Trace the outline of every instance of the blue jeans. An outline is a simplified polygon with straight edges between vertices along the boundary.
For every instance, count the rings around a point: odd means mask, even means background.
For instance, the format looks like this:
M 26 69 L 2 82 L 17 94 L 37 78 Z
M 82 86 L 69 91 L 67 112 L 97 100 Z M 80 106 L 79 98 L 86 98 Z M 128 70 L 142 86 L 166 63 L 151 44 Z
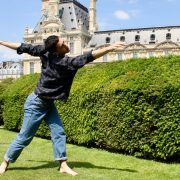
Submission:
M 38 128 L 42 121 L 43 119 L 47 123 L 51 132 L 51 138 L 53 147 L 54 157 L 55 160 L 67 160 L 66 155 L 66 137 L 62 123 L 57 110 L 54 104 L 53 100 L 43 100 L 33 93 L 28 96 L 28 97 L 24 105 L 24 117 L 22 127 L 16 138 L 12 143 L 8 149 L 4 157 L 5 160 L 9 162 L 15 162 L 21 153 L 23 149 L 24 148 L 28 145 L 29 145 L 33 138 Z

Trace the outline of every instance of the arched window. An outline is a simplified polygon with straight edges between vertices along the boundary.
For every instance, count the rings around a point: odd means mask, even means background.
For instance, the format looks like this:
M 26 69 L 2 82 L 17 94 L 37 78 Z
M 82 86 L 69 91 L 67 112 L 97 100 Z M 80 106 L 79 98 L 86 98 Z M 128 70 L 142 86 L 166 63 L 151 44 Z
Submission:
M 135 41 L 138 42 L 140 41 L 140 35 L 136 35 L 135 37 Z
M 110 37 L 106 37 L 106 43 L 110 43 Z
M 153 41 L 155 41 L 155 34 L 151 34 L 150 36 L 150 40 Z
M 125 36 L 121 36 L 120 39 L 121 42 L 124 42 L 125 40 Z
M 171 40 L 171 33 L 167 33 L 166 36 L 166 40 Z

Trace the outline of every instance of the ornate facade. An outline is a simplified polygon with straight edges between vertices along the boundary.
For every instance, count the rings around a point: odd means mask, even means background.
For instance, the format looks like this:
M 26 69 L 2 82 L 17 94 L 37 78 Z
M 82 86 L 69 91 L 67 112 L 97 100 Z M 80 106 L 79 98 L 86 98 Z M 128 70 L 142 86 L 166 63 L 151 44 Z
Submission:
M 159 27 L 145 28 L 131 29 L 127 29 L 108 31 L 103 31 L 95 32 L 90 41 L 87 48 L 100 48 L 104 46 L 108 46 L 111 43 L 118 41 L 126 42 L 127 46 L 122 50 L 117 51 L 110 54 L 108 54 L 101 58 L 96 61 L 103 62 L 105 62 L 115 60 L 123 60 L 131 58 L 144 58 L 164 56 L 168 56 L 172 54 L 176 55 L 180 55 L 180 26 L 169 26 L 167 27 Z
M 66 39 L 70 47 L 70 51 L 69 56 L 75 56 L 81 54 L 86 51 L 93 49 L 101 48 L 115 42 L 119 41 L 126 42 L 127 46 L 123 50 L 119 50 L 115 52 L 106 55 L 94 61 L 94 63 L 99 62 L 106 62 L 118 60 L 123 60 L 131 58 L 146 58 L 154 56 L 156 57 L 161 56 L 167 56 L 173 54 L 180 55 L 180 26 L 157 27 L 145 28 L 129 29 L 125 29 L 105 31 L 98 31 L 98 26 L 96 22 L 96 4 L 97 0 L 90 0 L 90 6 L 89 10 L 79 2 L 75 0 L 42 0 L 42 16 L 40 20 L 37 24 L 33 31 L 30 31 L 28 27 L 25 28 L 24 37 L 24 43 L 43 44 L 44 39 L 53 34 L 60 36 Z M 39 72 L 41 71 L 41 63 L 39 58 L 33 57 L 26 54 L 23 61 L 23 70 L 24 74 Z

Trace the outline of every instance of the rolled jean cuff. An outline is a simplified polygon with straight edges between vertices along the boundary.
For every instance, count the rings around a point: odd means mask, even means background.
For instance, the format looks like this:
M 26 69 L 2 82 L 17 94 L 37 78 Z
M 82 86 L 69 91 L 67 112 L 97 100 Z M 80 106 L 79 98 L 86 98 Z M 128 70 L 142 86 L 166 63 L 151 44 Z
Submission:
M 7 157 L 7 155 L 4 155 L 4 160 L 10 163 L 14 163 L 16 161 L 14 160 L 13 160 Z
M 67 157 L 63 157 L 59 158 L 55 158 L 55 161 L 66 161 L 67 159 Z

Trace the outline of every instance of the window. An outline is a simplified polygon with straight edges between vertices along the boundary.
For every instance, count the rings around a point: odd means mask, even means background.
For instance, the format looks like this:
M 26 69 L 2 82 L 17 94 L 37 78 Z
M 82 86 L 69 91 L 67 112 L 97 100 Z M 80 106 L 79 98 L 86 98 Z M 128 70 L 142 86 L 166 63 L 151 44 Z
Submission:
M 169 56 L 170 54 L 171 53 L 167 50 L 165 50 L 164 53 L 165 56 Z
M 96 47 L 96 44 L 91 44 L 90 47 Z
M 61 19 L 64 11 L 64 8 L 63 8 L 59 10 L 59 16 Z
M 106 53 L 103 57 L 103 62 L 107 62 L 107 55 Z
M 106 37 L 106 43 L 110 43 L 110 37 Z
M 141 36 L 137 35 L 135 37 L 135 42 L 139 42 L 140 41 L 140 37 Z
M 34 72 L 34 62 L 30 62 L 30 74 L 33 74 Z
M 150 41 L 155 41 L 155 34 L 151 34 L 150 37 Z
M 125 40 L 125 36 L 121 36 L 120 39 L 121 42 L 124 42 Z
M 74 42 L 70 42 L 70 54 L 74 54 Z
M 137 52 L 133 52 L 133 58 L 138 58 L 138 53 Z
M 154 57 L 154 52 L 150 51 L 152 52 L 149 52 L 149 57 Z
M 122 60 L 122 53 L 118 53 L 118 60 Z
M 171 40 L 171 33 L 167 33 L 166 36 L 166 40 Z

